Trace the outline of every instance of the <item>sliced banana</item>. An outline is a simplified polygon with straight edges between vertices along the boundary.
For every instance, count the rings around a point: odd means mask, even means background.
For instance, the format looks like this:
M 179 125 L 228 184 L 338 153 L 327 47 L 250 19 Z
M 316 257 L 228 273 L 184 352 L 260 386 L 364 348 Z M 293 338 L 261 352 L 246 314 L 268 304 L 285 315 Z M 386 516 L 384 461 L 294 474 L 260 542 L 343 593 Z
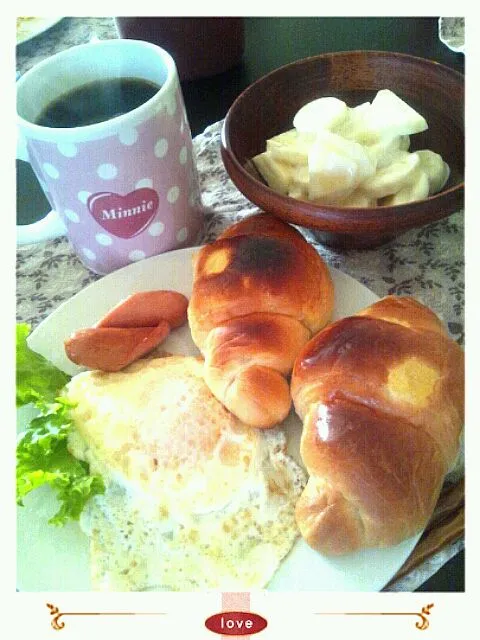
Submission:
M 373 175 L 375 171 L 375 163 L 363 147 L 358 143 L 345 139 L 339 135 L 328 132 L 318 134 L 316 143 L 311 147 L 308 159 L 309 181 L 309 198 L 314 200 L 325 199 L 325 202 L 348 196 L 362 180 Z
M 316 145 L 322 145 L 326 148 L 345 155 L 349 157 L 357 163 L 358 171 L 358 180 L 359 182 L 373 175 L 376 170 L 376 159 L 369 153 L 368 149 L 359 143 L 345 138 L 335 133 L 325 131 L 316 135 Z
M 347 116 L 343 122 L 332 129 L 332 131 L 350 140 L 366 145 L 372 145 L 380 141 L 381 136 L 377 130 L 370 128 L 369 121 L 369 114 L 371 109 L 371 105 L 368 101 L 355 107 L 349 109 Z
M 302 164 L 291 168 L 291 176 L 290 189 L 296 189 L 300 190 L 304 197 L 308 195 L 310 179 L 308 164 Z
M 304 193 L 305 192 L 301 189 L 297 187 L 291 186 L 293 187 L 290 187 L 287 193 L 288 196 L 294 199 L 300 200 L 304 199 L 308 199 L 308 194 Z
M 263 152 L 252 159 L 257 169 L 270 187 L 279 193 L 283 194 L 287 194 L 292 178 L 292 171 L 290 166 L 286 163 L 276 160 L 267 152 Z
M 375 198 L 364 192 L 361 188 L 357 188 L 356 190 L 351 193 L 348 197 L 342 200 L 338 201 L 337 205 L 338 204 L 343 207 L 360 208 L 370 208 L 376 206 L 377 202 Z
M 346 103 L 334 97 L 323 97 L 312 101 L 303 106 L 295 115 L 293 121 L 293 125 L 297 131 L 307 133 L 315 133 L 319 131 L 326 130 L 339 126 L 342 121 L 347 117 L 348 109 Z
M 441 155 L 427 149 L 424 149 L 414 152 L 419 156 L 421 169 L 426 173 L 429 183 L 429 193 L 432 194 L 436 193 L 442 189 L 448 179 L 450 171 L 448 166 L 444 161 Z
M 446 185 L 449 179 L 451 171 L 449 166 L 444 160 L 444 176 L 443 183 L 441 187 L 442 190 L 445 185 Z
M 409 135 L 403 135 L 401 136 L 400 137 L 400 150 L 407 151 L 409 150 L 411 141 Z
M 371 156 L 376 162 L 377 169 L 381 169 L 389 165 L 400 150 L 402 150 L 403 136 L 385 136 L 381 137 L 379 141 L 366 147 Z
M 307 165 L 308 159 L 308 152 L 315 139 L 315 134 L 297 132 L 294 128 L 267 140 L 266 150 L 274 159 L 282 162 L 286 162 L 292 165 L 303 164 Z
M 403 151 L 399 151 L 390 164 L 383 168 L 378 170 L 376 174 L 362 182 L 362 189 L 370 195 L 378 199 L 397 193 L 401 189 L 409 185 L 413 173 L 420 163 L 419 157 L 415 154 Z
M 387 132 L 391 135 L 409 135 L 421 132 L 427 129 L 428 125 L 424 117 L 416 111 L 393 92 L 387 89 L 378 91 L 371 104 L 371 107 L 367 115 L 367 127 L 372 130 L 377 131 L 381 134 Z
M 309 183 L 308 198 L 312 200 L 327 202 L 346 197 L 354 190 L 358 182 L 358 165 L 353 159 L 340 151 L 329 148 L 323 145 L 314 145 L 311 150 L 309 156 Z
M 429 180 L 426 172 L 419 167 L 417 167 L 410 177 L 409 183 L 398 191 L 398 192 L 383 199 L 381 204 L 387 206 L 391 206 L 404 204 L 424 199 L 428 197 L 429 193 Z
M 373 207 L 379 204 L 400 204 L 424 198 L 443 189 L 451 170 L 438 153 L 425 149 L 410 153 L 410 136 L 428 128 L 425 118 L 390 90 L 379 90 L 374 99 L 351 108 L 338 98 L 327 96 L 307 103 L 294 115 L 293 128 L 267 140 L 266 151 L 253 157 L 254 164 L 269 186 L 278 192 L 294 198 L 347 207 Z

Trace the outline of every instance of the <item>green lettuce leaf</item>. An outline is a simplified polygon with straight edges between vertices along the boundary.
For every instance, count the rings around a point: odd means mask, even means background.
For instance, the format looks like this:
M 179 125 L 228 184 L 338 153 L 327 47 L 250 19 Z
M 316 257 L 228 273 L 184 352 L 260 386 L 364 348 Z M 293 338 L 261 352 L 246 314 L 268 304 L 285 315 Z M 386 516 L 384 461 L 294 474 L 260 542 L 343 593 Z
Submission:
M 89 464 L 72 456 L 67 447 L 68 435 L 73 426 L 69 411 L 74 405 L 58 395 L 70 377 L 30 349 L 26 342 L 29 331 L 28 325 L 17 325 L 17 356 L 20 360 L 20 367 L 17 359 L 17 406 L 32 403 L 39 409 L 39 415 L 32 419 L 17 443 L 17 503 L 23 506 L 23 500 L 29 492 L 47 483 L 53 489 L 60 504 L 57 513 L 48 521 L 52 524 L 62 525 L 71 520 L 78 520 L 86 503 L 92 496 L 104 492 L 105 488 L 102 477 L 89 474 Z
M 17 407 L 31 403 L 36 404 L 40 401 L 47 402 L 53 402 L 59 391 L 68 381 L 70 377 L 39 354 L 31 350 L 27 343 L 27 338 L 30 332 L 30 328 L 28 324 L 21 323 L 16 326 L 16 403 Z

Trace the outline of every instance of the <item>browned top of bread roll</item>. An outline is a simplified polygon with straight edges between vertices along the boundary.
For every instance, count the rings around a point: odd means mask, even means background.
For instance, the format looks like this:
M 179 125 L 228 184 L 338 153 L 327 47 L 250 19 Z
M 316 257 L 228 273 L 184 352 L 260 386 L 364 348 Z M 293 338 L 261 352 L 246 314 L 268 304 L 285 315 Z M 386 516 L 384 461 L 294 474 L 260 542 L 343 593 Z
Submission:
M 189 320 L 194 341 L 202 350 L 208 331 L 229 319 L 254 313 L 278 313 L 298 319 L 312 334 L 327 322 L 333 307 L 333 287 L 327 267 L 313 247 L 292 227 L 265 213 L 248 218 L 226 230 L 215 242 L 202 248 L 194 263 L 194 287 L 189 306 Z
M 359 316 L 368 316 L 388 321 L 414 329 L 417 331 L 433 331 L 448 335 L 446 329 L 434 312 L 416 300 L 410 297 L 398 296 L 387 296 L 356 314 Z
M 293 227 L 272 215 L 265 213 L 260 213 L 252 216 L 249 216 L 238 222 L 227 227 L 217 238 L 220 239 L 232 237 L 240 235 L 265 235 L 269 237 L 274 237 L 287 239 L 298 245 L 304 245 L 306 242 L 302 235 Z
M 295 362 L 291 387 L 295 409 L 304 422 L 301 446 L 301 456 L 311 476 L 306 490 L 297 506 L 297 520 L 304 536 L 311 545 L 328 553 L 339 553 L 365 546 L 394 544 L 422 529 L 432 512 L 445 475 L 456 458 L 463 422 L 464 358 L 462 349 L 449 337 L 438 318 L 427 308 L 411 298 L 387 297 L 357 315 L 332 323 L 307 343 Z

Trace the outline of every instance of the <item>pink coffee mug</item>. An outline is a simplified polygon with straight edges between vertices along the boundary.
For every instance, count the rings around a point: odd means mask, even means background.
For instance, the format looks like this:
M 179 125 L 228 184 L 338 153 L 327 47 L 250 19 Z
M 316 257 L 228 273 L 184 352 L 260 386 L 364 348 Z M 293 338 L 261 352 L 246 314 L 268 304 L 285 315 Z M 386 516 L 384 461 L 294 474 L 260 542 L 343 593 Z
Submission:
M 20 152 L 31 164 L 53 209 L 44 219 L 29 225 L 17 226 L 17 243 L 22 244 L 41 241 L 66 234 L 76 253 L 87 268 L 102 275 L 144 258 L 174 249 L 197 244 L 203 225 L 203 214 L 191 136 L 175 63 L 171 56 L 158 46 L 142 41 L 117 39 L 85 44 L 73 47 L 44 60 L 26 73 L 17 83 L 17 106 L 19 138 L 25 153 Z M 96 124 L 67 128 L 41 126 L 35 123 L 45 107 L 62 94 L 90 82 L 117 77 L 141 78 L 161 86 L 150 99 L 131 111 Z

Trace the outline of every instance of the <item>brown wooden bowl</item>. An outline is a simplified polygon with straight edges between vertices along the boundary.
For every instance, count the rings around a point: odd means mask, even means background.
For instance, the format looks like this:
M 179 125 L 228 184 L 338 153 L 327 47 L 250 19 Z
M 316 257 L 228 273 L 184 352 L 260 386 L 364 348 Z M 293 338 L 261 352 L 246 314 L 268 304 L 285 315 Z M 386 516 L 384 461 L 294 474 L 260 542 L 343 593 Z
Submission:
M 464 75 L 436 62 L 400 53 L 373 51 L 351 51 L 318 55 L 280 67 L 250 85 L 235 101 L 227 113 L 223 126 L 221 151 L 224 164 L 231 179 L 245 196 L 263 210 L 271 213 L 288 222 L 313 229 L 320 242 L 338 248 L 368 248 L 384 244 L 409 229 L 422 226 L 445 217 L 463 208 L 464 198 Z M 252 157 L 264 151 L 266 139 L 292 128 L 294 114 L 307 102 L 323 96 L 336 96 L 352 106 L 372 99 L 379 89 L 390 89 L 423 115 L 430 126 L 425 132 L 411 136 L 411 150 L 427 148 L 441 154 L 452 170 L 450 178 L 442 191 L 424 200 L 402 205 L 371 208 L 344 208 L 298 200 L 279 194 L 267 186 L 251 162 Z

